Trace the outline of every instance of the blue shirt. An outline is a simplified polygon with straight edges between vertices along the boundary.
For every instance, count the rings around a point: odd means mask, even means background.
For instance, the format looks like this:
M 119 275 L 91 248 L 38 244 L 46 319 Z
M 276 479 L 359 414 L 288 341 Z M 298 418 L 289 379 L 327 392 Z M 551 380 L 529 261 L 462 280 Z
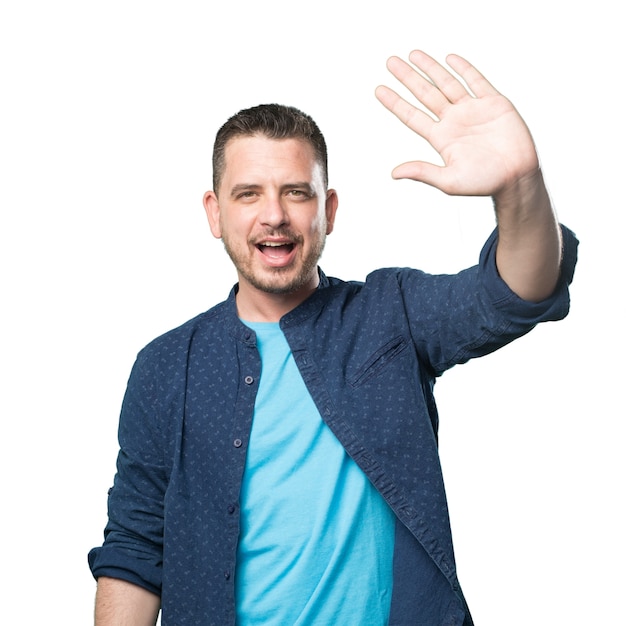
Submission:
M 436 377 L 454 365 L 491 352 L 531 330 L 539 322 L 564 318 L 569 309 L 568 285 L 573 278 L 577 241 L 571 232 L 563 228 L 564 252 L 560 281 L 553 295 L 541 303 L 524 302 L 499 278 L 495 262 L 496 232 L 486 243 L 477 266 L 453 275 L 429 275 L 413 269 L 384 269 L 371 273 L 364 282 L 345 282 L 320 275 L 319 290 L 280 321 L 299 371 L 324 421 L 395 513 L 394 579 L 389 624 L 468 625 L 472 623 L 457 578 L 443 481 L 437 450 L 438 417 L 432 391 Z M 150 343 L 138 356 L 129 381 L 120 416 L 117 474 L 108 499 L 109 515 L 104 545 L 89 552 L 92 575 L 123 578 L 162 596 L 162 626 L 213 624 L 223 626 L 235 622 L 234 574 L 239 532 L 239 496 L 261 366 L 254 333 L 238 319 L 233 291 L 227 301 Z
M 337 624 L 344 626 L 383 626 L 387 624 L 391 597 L 395 515 L 323 421 L 301 377 L 279 323 L 246 323 L 255 331 L 262 367 L 240 495 L 240 529 L 235 580 L 238 626 L 307 626 Z

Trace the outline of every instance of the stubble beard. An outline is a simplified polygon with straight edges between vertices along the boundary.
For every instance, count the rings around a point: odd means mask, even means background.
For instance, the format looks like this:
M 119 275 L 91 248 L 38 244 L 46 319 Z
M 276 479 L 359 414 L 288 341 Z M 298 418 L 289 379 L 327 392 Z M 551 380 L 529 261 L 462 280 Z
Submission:
M 325 246 L 326 236 L 320 236 L 302 262 L 300 267 L 294 275 L 294 266 L 275 268 L 267 267 L 262 270 L 256 271 L 246 249 L 244 254 L 237 250 L 235 246 L 230 243 L 228 237 L 223 235 L 222 240 L 226 251 L 240 276 L 254 288 L 263 292 L 273 294 L 287 294 L 295 292 L 307 285 L 317 273 L 317 266 Z M 301 246 L 302 237 L 290 237 Z M 298 257 L 294 263 L 298 264 Z M 248 243 L 253 246 L 253 241 Z

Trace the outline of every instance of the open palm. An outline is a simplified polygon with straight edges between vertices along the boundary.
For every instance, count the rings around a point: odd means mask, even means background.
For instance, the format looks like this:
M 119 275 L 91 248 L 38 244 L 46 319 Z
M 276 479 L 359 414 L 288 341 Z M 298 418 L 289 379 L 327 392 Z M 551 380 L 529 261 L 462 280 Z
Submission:
M 435 118 L 402 98 L 390 88 L 383 86 L 377 88 L 376 94 L 381 103 L 411 129 L 428 141 L 443 159 L 443 166 L 421 161 L 408 162 L 396 167 L 393 172 L 394 178 L 407 178 L 427 183 L 451 195 L 496 195 L 523 178 L 537 172 L 538 160 L 534 144 L 528 128 L 512 104 L 493 87 L 476 68 L 459 56 L 451 55 L 447 58 L 448 65 L 465 81 L 470 90 L 457 78 L 428 55 L 420 51 L 415 51 L 408 57 L 418 70 L 397 57 L 389 58 L 388 69 L 416 98 Z

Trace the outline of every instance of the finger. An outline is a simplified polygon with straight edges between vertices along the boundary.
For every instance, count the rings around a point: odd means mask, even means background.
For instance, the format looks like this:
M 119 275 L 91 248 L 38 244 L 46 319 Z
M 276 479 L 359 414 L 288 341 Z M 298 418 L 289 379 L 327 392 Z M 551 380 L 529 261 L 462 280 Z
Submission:
M 422 161 L 414 161 L 401 164 L 392 170 L 392 177 L 395 179 L 408 179 L 424 183 L 432 186 L 446 193 L 451 193 L 453 190 L 452 181 L 450 181 L 449 173 L 446 167 Z
M 450 104 L 445 95 L 430 80 L 419 73 L 407 63 L 398 57 L 391 57 L 387 62 L 387 67 L 392 74 L 397 79 L 428 109 L 438 116 Z
M 409 128 L 421 136 L 428 140 L 435 122 L 429 115 L 414 106 L 410 104 L 391 89 L 385 86 L 378 86 L 375 92 L 377 99 L 392 113 Z
M 437 88 L 448 101 L 444 104 L 454 103 L 471 96 L 467 89 L 458 79 L 439 63 L 427 54 L 419 50 L 414 50 L 409 56 L 410 61 L 432 81 Z
M 451 68 L 460 75 L 477 98 L 489 95 L 494 95 L 499 93 L 487 79 L 471 64 L 463 58 L 454 54 L 450 54 L 446 60 Z

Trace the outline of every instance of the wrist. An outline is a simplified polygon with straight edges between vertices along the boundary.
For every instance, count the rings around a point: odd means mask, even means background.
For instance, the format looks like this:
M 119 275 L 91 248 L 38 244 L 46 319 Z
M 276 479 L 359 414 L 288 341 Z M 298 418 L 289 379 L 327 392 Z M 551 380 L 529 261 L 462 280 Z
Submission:
M 496 212 L 509 211 L 516 211 L 521 212 L 543 204 L 550 201 L 543 177 L 541 169 L 538 167 L 532 171 L 515 179 L 498 190 L 492 197 Z

